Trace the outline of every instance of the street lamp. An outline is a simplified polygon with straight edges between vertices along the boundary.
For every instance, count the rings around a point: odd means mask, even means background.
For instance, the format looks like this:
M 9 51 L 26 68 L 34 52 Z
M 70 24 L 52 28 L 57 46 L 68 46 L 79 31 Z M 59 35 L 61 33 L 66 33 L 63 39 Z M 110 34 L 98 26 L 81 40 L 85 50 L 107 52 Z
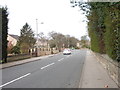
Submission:
M 36 46 L 36 56 L 38 56 L 38 40 L 39 42 L 38 35 L 38 26 L 39 22 L 38 24 L 38 19 L 36 19 L 36 31 L 37 39 L 36 43 L 37 41 Z M 42 21 L 40 24 L 44 24 Z
M 38 19 L 36 19 L 36 34 L 37 38 L 36 45 L 36 56 L 38 56 Z

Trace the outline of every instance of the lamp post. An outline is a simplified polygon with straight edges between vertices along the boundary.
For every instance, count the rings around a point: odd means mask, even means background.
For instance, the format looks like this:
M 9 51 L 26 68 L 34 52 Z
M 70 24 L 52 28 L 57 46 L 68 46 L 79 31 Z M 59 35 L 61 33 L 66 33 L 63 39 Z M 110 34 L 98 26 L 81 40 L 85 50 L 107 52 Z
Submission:
M 38 49 L 39 45 L 38 44 L 39 39 L 38 38 L 38 26 L 39 22 L 38 24 L 38 19 L 36 19 L 36 34 L 37 38 L 36 45 L 36 56 L 38 56 L 38 52 L 39 54 Z M 42 21 L 40 24 L 44 24 Z
M 36 44 L 36 56 L 38 56 L 38 19 L 36 19 L 36 35 L 37 39 Z

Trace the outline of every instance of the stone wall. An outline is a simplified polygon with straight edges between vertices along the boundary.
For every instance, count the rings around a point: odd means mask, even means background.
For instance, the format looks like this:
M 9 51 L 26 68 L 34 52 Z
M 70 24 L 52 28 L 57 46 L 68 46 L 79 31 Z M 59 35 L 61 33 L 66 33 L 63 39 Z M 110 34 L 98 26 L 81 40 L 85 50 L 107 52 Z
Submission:
M 59 53 L 59 50 L 53 50 L 53 54 Z
M 53 49 L 55 50 L 44 48 L 39 49 L 41 48 L 39 48 L 37 53 L 37 56 L 41 56 L 53 54 L 59 53 L 59 50 Z M 35 54 L 36 52 L 32 53 Z M 34 55 L 33 54 L 33 56 L 34 56 Z M 36 55 L 35 55 L 35 56 L 36 56 Z
M 9 56 L 7 57 L 7 61 L 10 62 L 21 60 L 27 59 L 33 57 L 29 54 L 18 54 L 20 55 L 15 55 Z
M 109 75 L 116 83 L 116 84 L 120 86 L 120 84 L 118 80 L 119 78 L 119 74 L 118 70 L 120 70 L 120 67 L 118 62 L 114 60 L 111 59 L 111 57 L 110 59 L 108 55 L 104 54 L 95 53 L 95 54 L 97 57 L 99 61 L 107 71 Z

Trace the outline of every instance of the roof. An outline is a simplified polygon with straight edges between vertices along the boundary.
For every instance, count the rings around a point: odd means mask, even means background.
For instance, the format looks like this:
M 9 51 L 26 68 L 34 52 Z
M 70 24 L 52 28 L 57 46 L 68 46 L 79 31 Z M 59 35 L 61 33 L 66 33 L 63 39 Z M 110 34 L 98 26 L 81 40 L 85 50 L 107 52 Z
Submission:
M 19 36 L 17 35 L 9 34 L 9 35 L 17 40 L 19 39 Z

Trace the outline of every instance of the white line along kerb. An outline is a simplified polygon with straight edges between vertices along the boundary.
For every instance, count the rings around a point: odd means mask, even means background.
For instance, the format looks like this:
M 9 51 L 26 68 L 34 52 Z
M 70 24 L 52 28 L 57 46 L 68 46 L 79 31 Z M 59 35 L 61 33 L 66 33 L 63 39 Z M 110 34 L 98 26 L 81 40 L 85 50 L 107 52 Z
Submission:
M 31 74 L 32 73 L 28 73 L 28 74 L 22 76 L 11 81 L 0 86 L 0 88 L 12 83 L 25 77 Z
M 49 64 L 41 68 L 42 69 L 43 69 L 52 65 L 56 63 L 52 63 L 50 64 Z

